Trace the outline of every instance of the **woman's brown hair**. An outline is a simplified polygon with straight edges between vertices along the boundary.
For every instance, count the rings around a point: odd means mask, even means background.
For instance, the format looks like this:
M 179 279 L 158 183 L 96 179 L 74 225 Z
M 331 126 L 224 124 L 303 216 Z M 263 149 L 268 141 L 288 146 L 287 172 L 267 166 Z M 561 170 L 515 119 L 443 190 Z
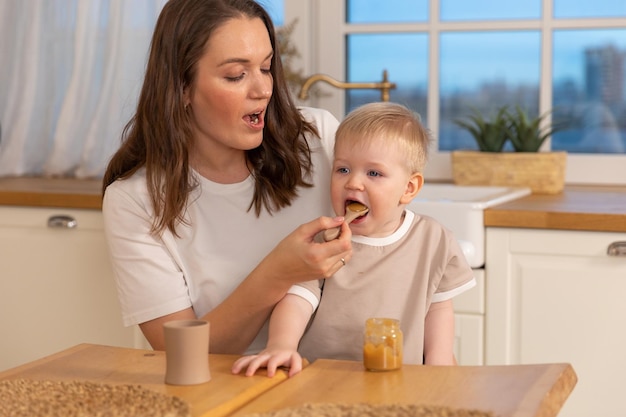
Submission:
M 303 119 L 291 98 L 280 60 L 273 23 L 265 10 L 253 0 L 170 0 L 165 5 L 157 21 L 153 36 L 144 80 L 135 114 L 124 128 L 122 145 L 110 160 L 103 179 L 103 196 L 109 184 L 119 179 L 126 179 L 145 166 L 147 187 L 154 210 L 152 233 L 160 233 L 166 228 L 176 235 L 176 225 L 182 220 L 191 191 L 197 186 L 188 163 L 188 155 L 192 140 L 191 121 L 184 107 L 183 92 L 194 87 L 198 61 L 203 54 L 206 43 L 215 29 L 230 19 L 244 17 L 261 19 L 267 28 L 274 53 L 271 64 L 273 91 L 266 113 L 263 140 L 260 146 L 246 152 L 247 161 L 255 181 L 255 191 L 250 206 L 258 216 L 264 208 L 271 214 L 289 205 L 298 194 L 298 187 L 311 187 L 308 180 L 313 169 L 309 147 L 303 135 L 308 132 L 318 135 L 316 127 Z

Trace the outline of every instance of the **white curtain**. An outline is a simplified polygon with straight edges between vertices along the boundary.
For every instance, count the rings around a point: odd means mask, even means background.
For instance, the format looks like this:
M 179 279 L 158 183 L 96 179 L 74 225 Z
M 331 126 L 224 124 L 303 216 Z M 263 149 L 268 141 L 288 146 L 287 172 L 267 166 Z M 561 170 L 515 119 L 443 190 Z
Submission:
M 82 178 L 97 178 L 102 176 L 109 158 L 119 145 L 122 129 L 133 113 L 143 76 L 150 40 L 156 19 L 166 0 L 0 0 L 0 176 L 68 176 Z

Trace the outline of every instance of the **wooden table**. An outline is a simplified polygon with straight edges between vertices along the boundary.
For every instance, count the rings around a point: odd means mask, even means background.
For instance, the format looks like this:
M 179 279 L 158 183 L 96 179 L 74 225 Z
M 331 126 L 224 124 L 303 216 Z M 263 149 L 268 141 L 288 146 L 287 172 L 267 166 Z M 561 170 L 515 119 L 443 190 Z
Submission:
M 489 411 L 500 417 L 555 417 L 577 382 L 577 377 L 570 364 L 511 365 L 507 366 L 467 366 L 445 367 L 404 365 L 402 370 L 376 373 L 364 371 L 362 363 L 349 361 L 317 360 L 296 376 L 266 392 L 232 415 L 241 416 L 255 412 L 264 412 L 297 406 L 307 403 L 407 403 Z
M 212 379 L 208 383 L 191 386 L 174 386 L 164 384 L 165 366 L 164 352 L 83 344 L 41 359 L 0 373 L 0 380 L 21 378 L 43 380 L 72 380 L 111 384 L 137 384 L 160 393 L 179 397 L 190 404 L 192 416 L 226 416 L 256 397 L 287 379 L 287 373 L 280 371 L 272 378 L 268 378 L 263 370 L 252 377 L 231 374 L 230 369 L 237 355 L 209 355 L 209 363 Z
M 165 357 L 163 352 L 86 344 L 82 344 L 53 355 L 0 373 L 0 380 L 22 378 L 42 380 L 86 381 L 110 384 L 137 384 L 160 393 L 176 396 L 190 403 L 193 416 L 239 416 L 297 406 L 307 403 L 407 403 L 493 411 L 498 417 L 555 417 L 578 380 L 570 364 L 511 365 L 507 366 L 466 366 L 444 367 L 405 365 L 401 370 L 386 372 L 366 372 L 360 362 L 348 361 L 319 360 L 308 366 L 296 376 L 288 379 L 285 373 L 280 371 L 272 378 L 268 378 L 263 370 L 252 377 L 231 374 L 230 368 L 237 355 L 210 355 L 211 382 L 192 386 L 171 386 L 164 383 Z

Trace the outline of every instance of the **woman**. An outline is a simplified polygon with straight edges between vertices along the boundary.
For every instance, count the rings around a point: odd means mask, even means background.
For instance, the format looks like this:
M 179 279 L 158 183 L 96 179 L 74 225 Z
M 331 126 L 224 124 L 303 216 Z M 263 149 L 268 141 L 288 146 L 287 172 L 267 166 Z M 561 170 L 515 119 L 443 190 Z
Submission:
M 155 28 L 146 73 L 136 113 L 124 130 L 124 141 L 110 162 L 103 180 L 103 214 L 125 325 L 138 324 L 154 349 L 164 349 L 162 324 L 168 320 L 199 318 L 211 321 L 210 351 L 217 353 L 258 352 L 265 344 L 266 331 L 260 331 L 275 304 L 288 292 L 296 292 L 316 307 L 316 288 L 303 290 L 294 283 L 328 277 L 342 267 L 351 255 L 350 232 L 342 217 L 322 217 L 331 212 L 328 192 L 332 148 L 337 122 L 329 113 L 315 109 L 297 109 L 290 98 L 277 51 L 273 25 L 266 11 L 252 0 L 170 0 L 162 11 Z M 319 231 L 342 225 L 342 238 L 328 243 L 316 243 L 314 237 Z

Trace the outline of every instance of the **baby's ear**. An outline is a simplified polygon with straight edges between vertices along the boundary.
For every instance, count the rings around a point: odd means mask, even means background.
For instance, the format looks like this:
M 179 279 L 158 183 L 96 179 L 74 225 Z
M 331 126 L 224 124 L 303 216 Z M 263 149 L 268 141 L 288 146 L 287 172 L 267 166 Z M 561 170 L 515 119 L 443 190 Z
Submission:
M 420 191 L 424 183 L 424 176 L 420 173 L 413 173 L 407 183 L 405 191 L 400 200 L 400 204 L 406 204 L 410 203 L 413 199 Z

